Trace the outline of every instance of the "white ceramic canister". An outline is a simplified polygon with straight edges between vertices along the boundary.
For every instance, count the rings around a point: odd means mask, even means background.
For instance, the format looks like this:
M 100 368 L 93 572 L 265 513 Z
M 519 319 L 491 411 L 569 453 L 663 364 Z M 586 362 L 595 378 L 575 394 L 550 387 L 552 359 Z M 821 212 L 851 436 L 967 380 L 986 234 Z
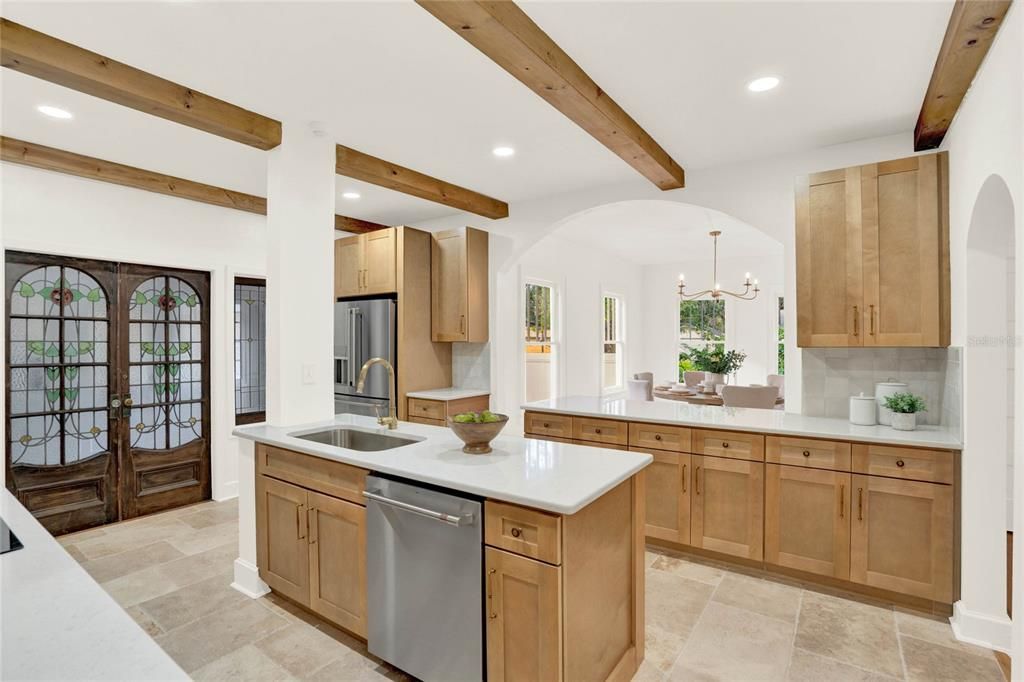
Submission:
M 851 396 L 849 400 L 849 420 L 852 424 L 859 425 L 872 426 L 877 424 L 876 414 L 877 412 L 877 404 L 874 396 L 866 396 L 863 392 L 856 396 Z
M 884 404 L 884 399 L 897 393 L 903 392 L 907 392 L 909 387 L 906 383 L 896 381 L 891 378 L 884 382 L 875 383 L 875 397 L 877 401 L 878 409 L 878 424 L 891 425 L 891 411 Z

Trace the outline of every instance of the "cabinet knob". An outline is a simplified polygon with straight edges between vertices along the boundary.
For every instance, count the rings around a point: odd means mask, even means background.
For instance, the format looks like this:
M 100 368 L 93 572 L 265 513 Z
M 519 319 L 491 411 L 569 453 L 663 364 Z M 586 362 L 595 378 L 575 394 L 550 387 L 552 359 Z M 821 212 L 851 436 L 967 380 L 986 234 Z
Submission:
M 723 442 L 722 445 L 723 448 L 727 448 L 729 447 L 729 443 L 727 442 Z
M 659 434 L 655 434 L 654 438 L 656 441 L 660 441 L 662 440 L 662 436 Z
M 522 536 L 522 531 L 520 528 L 514 527 L 511 530 L 511 534 L 514 538 L 518 538 Z
M 905 464 L 904 460 L 901 459 L 896 461 L 897 466 L 901 468 L 905 466 Z
M 596 428 L 595 431 L 596 434 L 601 434 L 601 430 L 600 428 Z
M 805 457 L 809 457 L 810 455 L 810 451 L 808 450 L 804 450 L 801 454 Z
M 544 424 L 543 422 L 543 427 L 546 428 L 550 428 L 550 424 L 546 422 Z

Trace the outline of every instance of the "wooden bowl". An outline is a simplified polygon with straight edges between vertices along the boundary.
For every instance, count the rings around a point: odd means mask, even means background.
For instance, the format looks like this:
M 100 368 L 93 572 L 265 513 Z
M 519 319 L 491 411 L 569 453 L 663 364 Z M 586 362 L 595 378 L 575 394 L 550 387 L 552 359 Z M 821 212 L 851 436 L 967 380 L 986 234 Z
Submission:
M 493 451 L 489 444 L 500 432 L 508 421 L 508 415 L 496 414 L 499 420 L 495 422 L 473 423 L 454 422 L 451 416 L 447 418 L 447 422 L 452 431 L 464 442 L 463 452 L 470 454 L 486 454 Z

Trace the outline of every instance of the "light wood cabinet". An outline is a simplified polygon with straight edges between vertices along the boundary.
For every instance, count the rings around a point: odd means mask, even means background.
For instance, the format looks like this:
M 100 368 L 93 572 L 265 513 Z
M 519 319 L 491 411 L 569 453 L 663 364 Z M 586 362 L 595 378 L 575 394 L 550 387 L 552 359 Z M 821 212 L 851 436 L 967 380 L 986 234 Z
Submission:
M 562 678 L 562 622 L 561 568 L 488 547 L 485 552 L 485 565 L 487 588 L 487 658 L 488 680 L 558 680 Z
M 408 397 L 407 412 L 408 420 L 415 423 L 439 426 L 447 426 L 446 418 L 466 412 L 481 412 L 489 409 L 489 395 L 482 395 L 446 401 L 414 397 Z
M 365 571 L 366 523 L 366 511 L 364 507 L 311 491 L 308 493 L 309 517 L 310 608 L 315 612 L 360 636 L 366 636 L 366 575 Z
M 936 347 L 949 345 L 949 263 L 947 155 L 941 152 L 799 177 L 796 190 L 796 225 L 798 346 L 803 347 L 882 346 L 897 347 Z
M 693 470 L 691 505 L 691 544 L 696 547 L 753 560 L 763 560 L 764 463 L 720 457 L 693 455 L 691 459 Z
M 307 506 L 306 491 L 296 486 L 263 476 L 257 476 L 257 553 L 261 577 L 272 589 L 300 604 L 309 606 L 309 559 Z
M 467 227 L 456 230 L 435 233 L 433 238 L 431 262 L 432 283 L 431 312 L 432 337 L 434 341 L 485 343 L 488 339 L 488 232 Z
M 335 241 L 335 298 L 354 296 L 393 293 L 397 291 L 396 247 L 396 228 L 389 228 Z
M 851 580 L 860 584 L 949 604 L 953 594 L 953 490 L 946 485 L 854 474 L 852 480 Z
M 646 491 L 646 515 L 645 536 L 682 544 L 690 544 L 691 532 L 691 485 L 689 478 L 693 471 L 690 454 L 665 451 L 630 448 L 631 450 L 647 452 L 653 456 L 654 460 L 644 471 Z
M 850 474 L 804 467 L 766 464 L 765 509 L 765 559 L 767 563 L 845 580 L 850 576 Z

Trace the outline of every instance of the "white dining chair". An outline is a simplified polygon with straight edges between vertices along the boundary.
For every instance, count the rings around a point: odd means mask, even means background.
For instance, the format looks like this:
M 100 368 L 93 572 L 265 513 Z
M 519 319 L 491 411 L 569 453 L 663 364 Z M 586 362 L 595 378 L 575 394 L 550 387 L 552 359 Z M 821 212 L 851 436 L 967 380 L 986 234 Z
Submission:
M 785 396 L 785 378 L 783 375 L 771 374 L 767 376 L 767 386 L 774 386 L 778 388 L 778 396 L 784 398 Z
M 702 382 L 705 380 L 705 373 L 696 371 L 685 371 L 683 375 L 684 384 L 689 388 L 695 388 Z
M 733 407 L 742 407 L 768 409 L 774 409 L 776 400 L 779 395 L 778 388 L 773 386 L 725 386 L 721 394 L 724 406 Z
M 653 390 L 653 379 L 627 379 L 628 399 L 638 401 L 654 401 Z

